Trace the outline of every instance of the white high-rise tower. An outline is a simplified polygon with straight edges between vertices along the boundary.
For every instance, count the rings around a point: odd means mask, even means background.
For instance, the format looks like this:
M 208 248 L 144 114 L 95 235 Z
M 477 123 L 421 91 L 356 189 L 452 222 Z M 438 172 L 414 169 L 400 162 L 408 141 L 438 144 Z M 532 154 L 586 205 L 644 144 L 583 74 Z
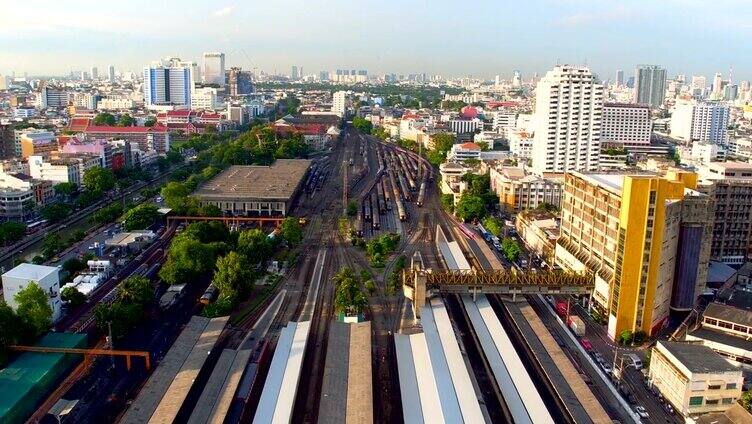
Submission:
M 225 57 L 224 53 L 218 52 L 203 53 L 203 70 L 202 74 L 204 84 L 216 84 L 224 88 L 225 80 Z
M 535 111 L 535 132 L 532 153 L 533 170 L 539 174 L 546 172 L 563 172 L 573 170 L 591 171 L 599 168 L 601 117 L 603 102 L 603 85 L 597 81 L 589 68 L 565 65 L 556 67 L 550 71 L 537 83 Z

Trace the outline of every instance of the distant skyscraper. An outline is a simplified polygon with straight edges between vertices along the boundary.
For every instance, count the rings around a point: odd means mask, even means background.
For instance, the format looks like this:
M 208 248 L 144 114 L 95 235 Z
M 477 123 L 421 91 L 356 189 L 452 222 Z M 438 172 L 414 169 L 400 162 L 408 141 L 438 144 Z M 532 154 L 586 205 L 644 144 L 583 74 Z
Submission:
M 728 140 L 728 126 L 730 109 L 728 105 L 717 102 L 707 102 L 681 101 L 676 104 L 671 117 L 670 132 L 671 137 L 678 138 L 686 141 L 719 144 L 726 144 Z
M 295 80 L 299 79 L 298 68 L 296 65 L 293 65 L 291 71 L 291 79 Z
M 599 83 L 587 67 L 576 67 L 565 65 L 556 67 L 550 71 L 537 83 L 535 109 L 535 132 L 532 153 L 533 170 L 539 175 L 545 172 L 562 172 L 576 170 L 590 171 L 599 169 L 601 115 L 603 104 L 603 85 Z
M 522 87 L 521 86 L 522 82 L 521 78 L 521 74 L 519 70 L 515 70 L 513 74 L 512 82 L 512 86 L 516 88 Z
M 253 93 L 253 88 L 251 76 L 249 72 L 243 72 L 241 68 L 237 67 L 231 67 L 228 72 L 227 82 L 230 96 L 234 97 L 246 95 Z
M 144 82 L 143 86 L 145 103 L 147 107 L 152 106 L 185 106 L 190 107 L 191 103 L 191 85 L 192 79 L 191 72 L 191 68 L 176 58 L 170 58 L 143 68 L 143 76 Z
M 108 68 L 108 78 L 110 82 L 113 82 L 115 79 L 115 69 L 113 65 L 110 65 Z
M 89 75 L 89 73 L 85 71 L 81 71 L 80 76 L 81 81 L 85 81 L 89 80 L 90 73 Z
M 666 70 L 654 65 L 638 65 L 635 72 L 635 93 L 634 97 L 637 104 L 646 104 L 652 107 L 657 108 L 662 106 L 665 94 L 666 86 Z
M 225 54 L 220 52 L 203 53 L 203 82 L 206 84 L 215 84 L 224 87 L 225 83 Z
M 737 99 L 739 90 L 738 91 L 738 86 L 735 84 L 729 84 L 724 87 L 723 94 L 723 100 L 728 101 L 733 101 Z
M 627 80 L 626 85 L 627 88 L 634 88 L 635 77 L 634 76 L 630 76 Z
M 721 73 L 717 73 L 714 75 L 713 84 L 713 94 L 717 96 L 719 96 L 722 92 L 723 82 Z
M 617 87 L 622 87 L 624 84 L 624 71 L 620 69 L 616 71 L 616 76 L 615 83 Z
M 97 80 L 98 78 L 98 68 L 94 66 L 90 69 L 91 80 Z
M 329 72 L 327 71 L 320 71 L 319 75 L 319 79 L 322 81 L 328 81 L 329 79 Z
M 496 74 L 498 75 L 495 75 L 495 79 L 494 83 L 495 87 L 499 87 L 500 85 L 500 75 Z
M 706 77 L 704 76 L 693 75 L 691 81 L 690 88 L 694 96 L 704 96 L 706 88 Z
M 344 91 L 338 91 L 333 94 L 332 111 L 342 116 L 344 115 L 347 109 L 347 93 Z

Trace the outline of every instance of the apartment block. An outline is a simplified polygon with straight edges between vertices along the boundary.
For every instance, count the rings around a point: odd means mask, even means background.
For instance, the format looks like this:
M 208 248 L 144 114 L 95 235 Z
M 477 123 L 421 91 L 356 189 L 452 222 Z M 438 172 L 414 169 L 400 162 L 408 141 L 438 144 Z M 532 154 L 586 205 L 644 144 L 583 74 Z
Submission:
M 741 264 L 750 257 L 750 248 L 752 244 L 752 164 L 743 162 L 711 162 L 699 167 L 700 180 L 698 190 L 709 195 L 715 202 L 713 234 L 711 249 L 711 258 L 718 260 L 730 265 L 736 265 Z
M 724 144 L 728 143 L 728 128 L 730 113 L 730 109 L 728 105 L 716 102 L 706 102 L 684 101 L 676 104 L 671 117 L 671 136 L 685 141 Z
M 502 166 L 490 168 L 490 180 L 491 188 L 499 197 L 501 207 L 510 212 L 516 212 L 528 209 L 534 209 L 543 203 L 551 204 L 559 208 L 561 200 L 563 184 L 562 175 L 542 176 L 527 173 L 523 167 L 506 167 Z
M 649 370 L 649 378 L 653 386 L 657 388 L 666 400 L 673 405 L 676 411 L 685 417 L 696 417 L 705 413 L 720 412 L 732 407 L 741 395 L 743 377 L 741 369 L 732 365 L 711 349 L 700 344 L 677 342 L 658 341 L 652 351 Z
M 650 112 L 650 108 L 646 105 L 622 103 L 605 103 L 603 109 L 601 128 L 601 143 L 615 143 L 627 145 L 649 145 L 651 140 L 652 126 Z
M 597 170 L 599 165 L 601 121 L 603 101 L 603 85 L 599 83 L 588 68 L 567 66 L 557 66 L 546 74 L 537 84 L 535 108 L 535 131 L 532 152 L 532 165 L 536 173 L 540 174 L 544 172 L 589 171 Z
M 712 200 L 696 190 L 697 174 L 675 170 L 667 173 L 665 177 L 653 174 L 592 174 L 573 172 L 565 175 L 561 222 L 561 235 L 557 241 L 555 262 L 564 269 L 577 272 L 592 272 L 595 276 L 595 288 L 591 297 L 592 305 L 607 319 L 609 336 L 615 339 L 625 330 L 643 331 L 649 335 L 661 328 L 672 309 L 685 310 L 692 307 L 697 296 L 701 293 L 706 280 L 712 217 Z

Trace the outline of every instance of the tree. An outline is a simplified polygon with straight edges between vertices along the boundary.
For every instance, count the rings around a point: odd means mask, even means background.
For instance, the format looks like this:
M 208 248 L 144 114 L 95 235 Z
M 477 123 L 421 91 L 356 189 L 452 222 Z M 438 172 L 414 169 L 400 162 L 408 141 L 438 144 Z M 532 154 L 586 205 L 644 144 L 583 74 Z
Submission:
M 41 335 L 49 329 L 52 323 L 52 308 L 49 303 L 47 294 L 37 283 L 32 281 L 26 287 L 22 289 L 14 295 L 14 299 L 17 304 L 16 312 L 21 319 L 29 324 L 35 335 Z
M 744 392 L 741 397 L 740 400 L 741 405 L 747 410 L 751 412 L 752 412 L 752 390 L 747 390 L 749 391 Z
M 366 289 L 369 295 L 369 296 L 373 296 L 373 295 L 376 291 L 376 287 L 374 281 L 371 279 L 370 279 L 366 281 L 365 286 Z
M 115 187 L 116 179 L 113 173 L 110 169 L 99 167 L 93 167 L 86 170 L 83 177 L 83 184 L 86 189 L 92 192 L 99 193 L 104 193 Z
M 456 215 L 464 221 L 468 221 L 474 219 L 482 219 L 486 214 L 485 204 L 482 198 L 478 196 L 475 196 L 467 192 L 462 194 L 456 206 Z
M 618 340 L 620 344 L 625 345 L 631 344 L 633 340 L 634 335 L 632 331 L 627 329 L 624 329 L 619 335 L 619 336 Z
M 40 211 L 40 213 L 43 218 L 52 222 L 59 222 L 63 220 L 69 216 L 71 211 L 69 206 L 65 204 L 61 203 L 55 203 L 43 207 Z
M 67 303 L 70 307 L 74 308 L 79 306 L 85 303 L 87 299 L 86 295 L 80 292 L 77 288 L 72 286 L 68 286 L 61 290 L 61 300 Z
M 517 241 L 511 238 L 506 238 L 502 240 L 501 247 L 502 251 L 507 259 L 512 262 L 516 261 L 519 257 L 521 253 L 521 249 Z
M 117 122 L 115 116 L 109 113 L 101 113 L 96 115 L 92 122 L 93 125 L 100 126 L 115 126 Z
M 294 217 L 286 217 L 280 225 L 280 236 L 289 244 L 294 246 L 298 244 L 302 241 L 303 237 L 303 232 L 298 219 Z
M 237 244 L 237 251 L 241 254 L 246 257 L 249 264 L 254 265 L 254 266 L 260 263 L 264 263 L 271 257 L 272 251 L 272 247 L 268 239 L 267 235 L 263 233 L 260 229 L 252 229 L 250 230 L 242 231 L 239 236 Z
M 101 225 L 109 223 L 115 221 L 118 217 L 122 215 L 123 211 L 122 206 L 118 203 L 113 203 L 113 204 L 98 210 L 92 214 L 91 220 L 95 223 Z
M 167 206 L 175 211 L 175 213 L 180 214 L 186 213 L 187 199 L 190 195 L 190 191 L 184 184 L 177 182 L 169 182 L 161 189 L 161 194 Z
M 57 233 L 53 233 L 48 235 L 43 239 L 41 253 L 45 258 L 50 258 L 58 252 L 63 249 L 64 246 L 59 234 Z
M 145 277 L 130 277 L 125 280 L 118 286 L 116 294 L 117 299 L 127 304 L 136 304 L 147 305 L 154 300 L 154 290 L 150 280 Z
M 155 117 L 149 117 L 145 119 L 144 126 L 148 127 L 152 127 L 156 125 L 157 122 Z
M 55 185 L 54 190 L 57 195 L 65 196 L 67 197 L 77 192 L 78 187 L 75 183 L 67 182 L 63 182 Z
M 441 196 L 440 201 L 443 209 L 451 214 L 454 210 L 454 195 L 450 193 L 446 194 L 441 194 Z
M 502 221 L 496 218 L 490 216 L 483 219 L 482 223 L 485 228 L 492 234 L 497 237 L 501 235 L 503 231 L 503 225 Z
M 13 243 L 21 239 L 25 236 L 26 232 L 26 225 L 20 223 L 12 222 L 6 222 L 0 224 L 0 242 L 4 244 Z
M 217 251 L 215 246 L 203 243 L 193 238 L 181 235 L 172 240 L 169 251 L 167 260 L 159 272 L 160 278 L 168 284 L 176 284 L 193 281 L 203 275 L 209 274 L 215 264 Z
M 355 216 L 358 212 L 358 204 L 356 200 L 350 200 L 347 205 L 347 215 L 350 216 Z
M 125 127 L 127 127 L 132 126 L 136 124 L 136 120 L 128 114 L 123 114 L 125 115 L 120 116 L 120 118 L 118 121 L 118 126 Z
M 336 312 L 344 313 L 348 315 L 353 315 L 361 313 L 366 307 L 368 302 L 361 290 L 359 282 L 354 273 L 350 268 L 342 268 L 334 277 L 334 281 L 336 285 L 334 304 Z
M 70 274 L 78 272 L 87 268 L 87 265 L 85 261 L 74 258 L 70 258 L 63 262 L 62 266 L 61 266 L 63 270 Z
M 364 134 L 370 134 L 373 128 L 372 122 L 364 118 L 360 117 L 355 117 L 352 122 L 353 127 L 360 132 Z
M 148 228 L 153 224 L 159 215 L 158 208 L 152 204 L 142 204 L 135 207 L 126 212 L 123 216 L 123 227 L 126 231 L 141 230 Z
M 20 335 L 19 328 L 19 318 L 10 306 L 9 306 L 2 300 L 0 300 L 0 361 L 5 360 L 5 351 L 8 346 L 16 343 Z
M 481 149 L 481 151 L 488 151 L 489 149 L 489 143 L 485 141 L 479 141 L 477 143 Z
M 217 221 L 204 222 L 195 222 L 188 225 L 182 235 L 184 237 L 188 237 L 193 238 L 203 243 L 226 242 L 230 240 L 230 231 L 224 223 Z
M 234 302 L 239 297 L 244 297 L 250 289 L 253 281 L 253 271 L 246 264 L 242 256 L 235 252 L 230 252 L 225 256 L 218 259 L 216 264 L 217 270 L 214 275 L 212 282 L 219 290 L 221 297 L 229 299 Z

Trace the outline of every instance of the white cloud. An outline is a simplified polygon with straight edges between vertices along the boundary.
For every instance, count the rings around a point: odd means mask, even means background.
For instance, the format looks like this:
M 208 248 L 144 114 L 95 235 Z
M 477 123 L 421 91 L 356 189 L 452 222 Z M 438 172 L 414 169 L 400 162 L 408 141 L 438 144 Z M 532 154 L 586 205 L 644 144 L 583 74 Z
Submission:
M 613 22 L 623 20 L 627 20 L 635 17 L 639 14 L 633 9 L 628 8 L 623 5 L 616 5 L 607 9 L 575 13 L 565 16 L 559 19 L 559 23 L 565 26 L 576 26 L 597 23 Z
M 235 7 L 234 5 L 230 5 L 213 12 L 214 17 L 222 17 L 226 16 L 230 14 L 234 11 Z

